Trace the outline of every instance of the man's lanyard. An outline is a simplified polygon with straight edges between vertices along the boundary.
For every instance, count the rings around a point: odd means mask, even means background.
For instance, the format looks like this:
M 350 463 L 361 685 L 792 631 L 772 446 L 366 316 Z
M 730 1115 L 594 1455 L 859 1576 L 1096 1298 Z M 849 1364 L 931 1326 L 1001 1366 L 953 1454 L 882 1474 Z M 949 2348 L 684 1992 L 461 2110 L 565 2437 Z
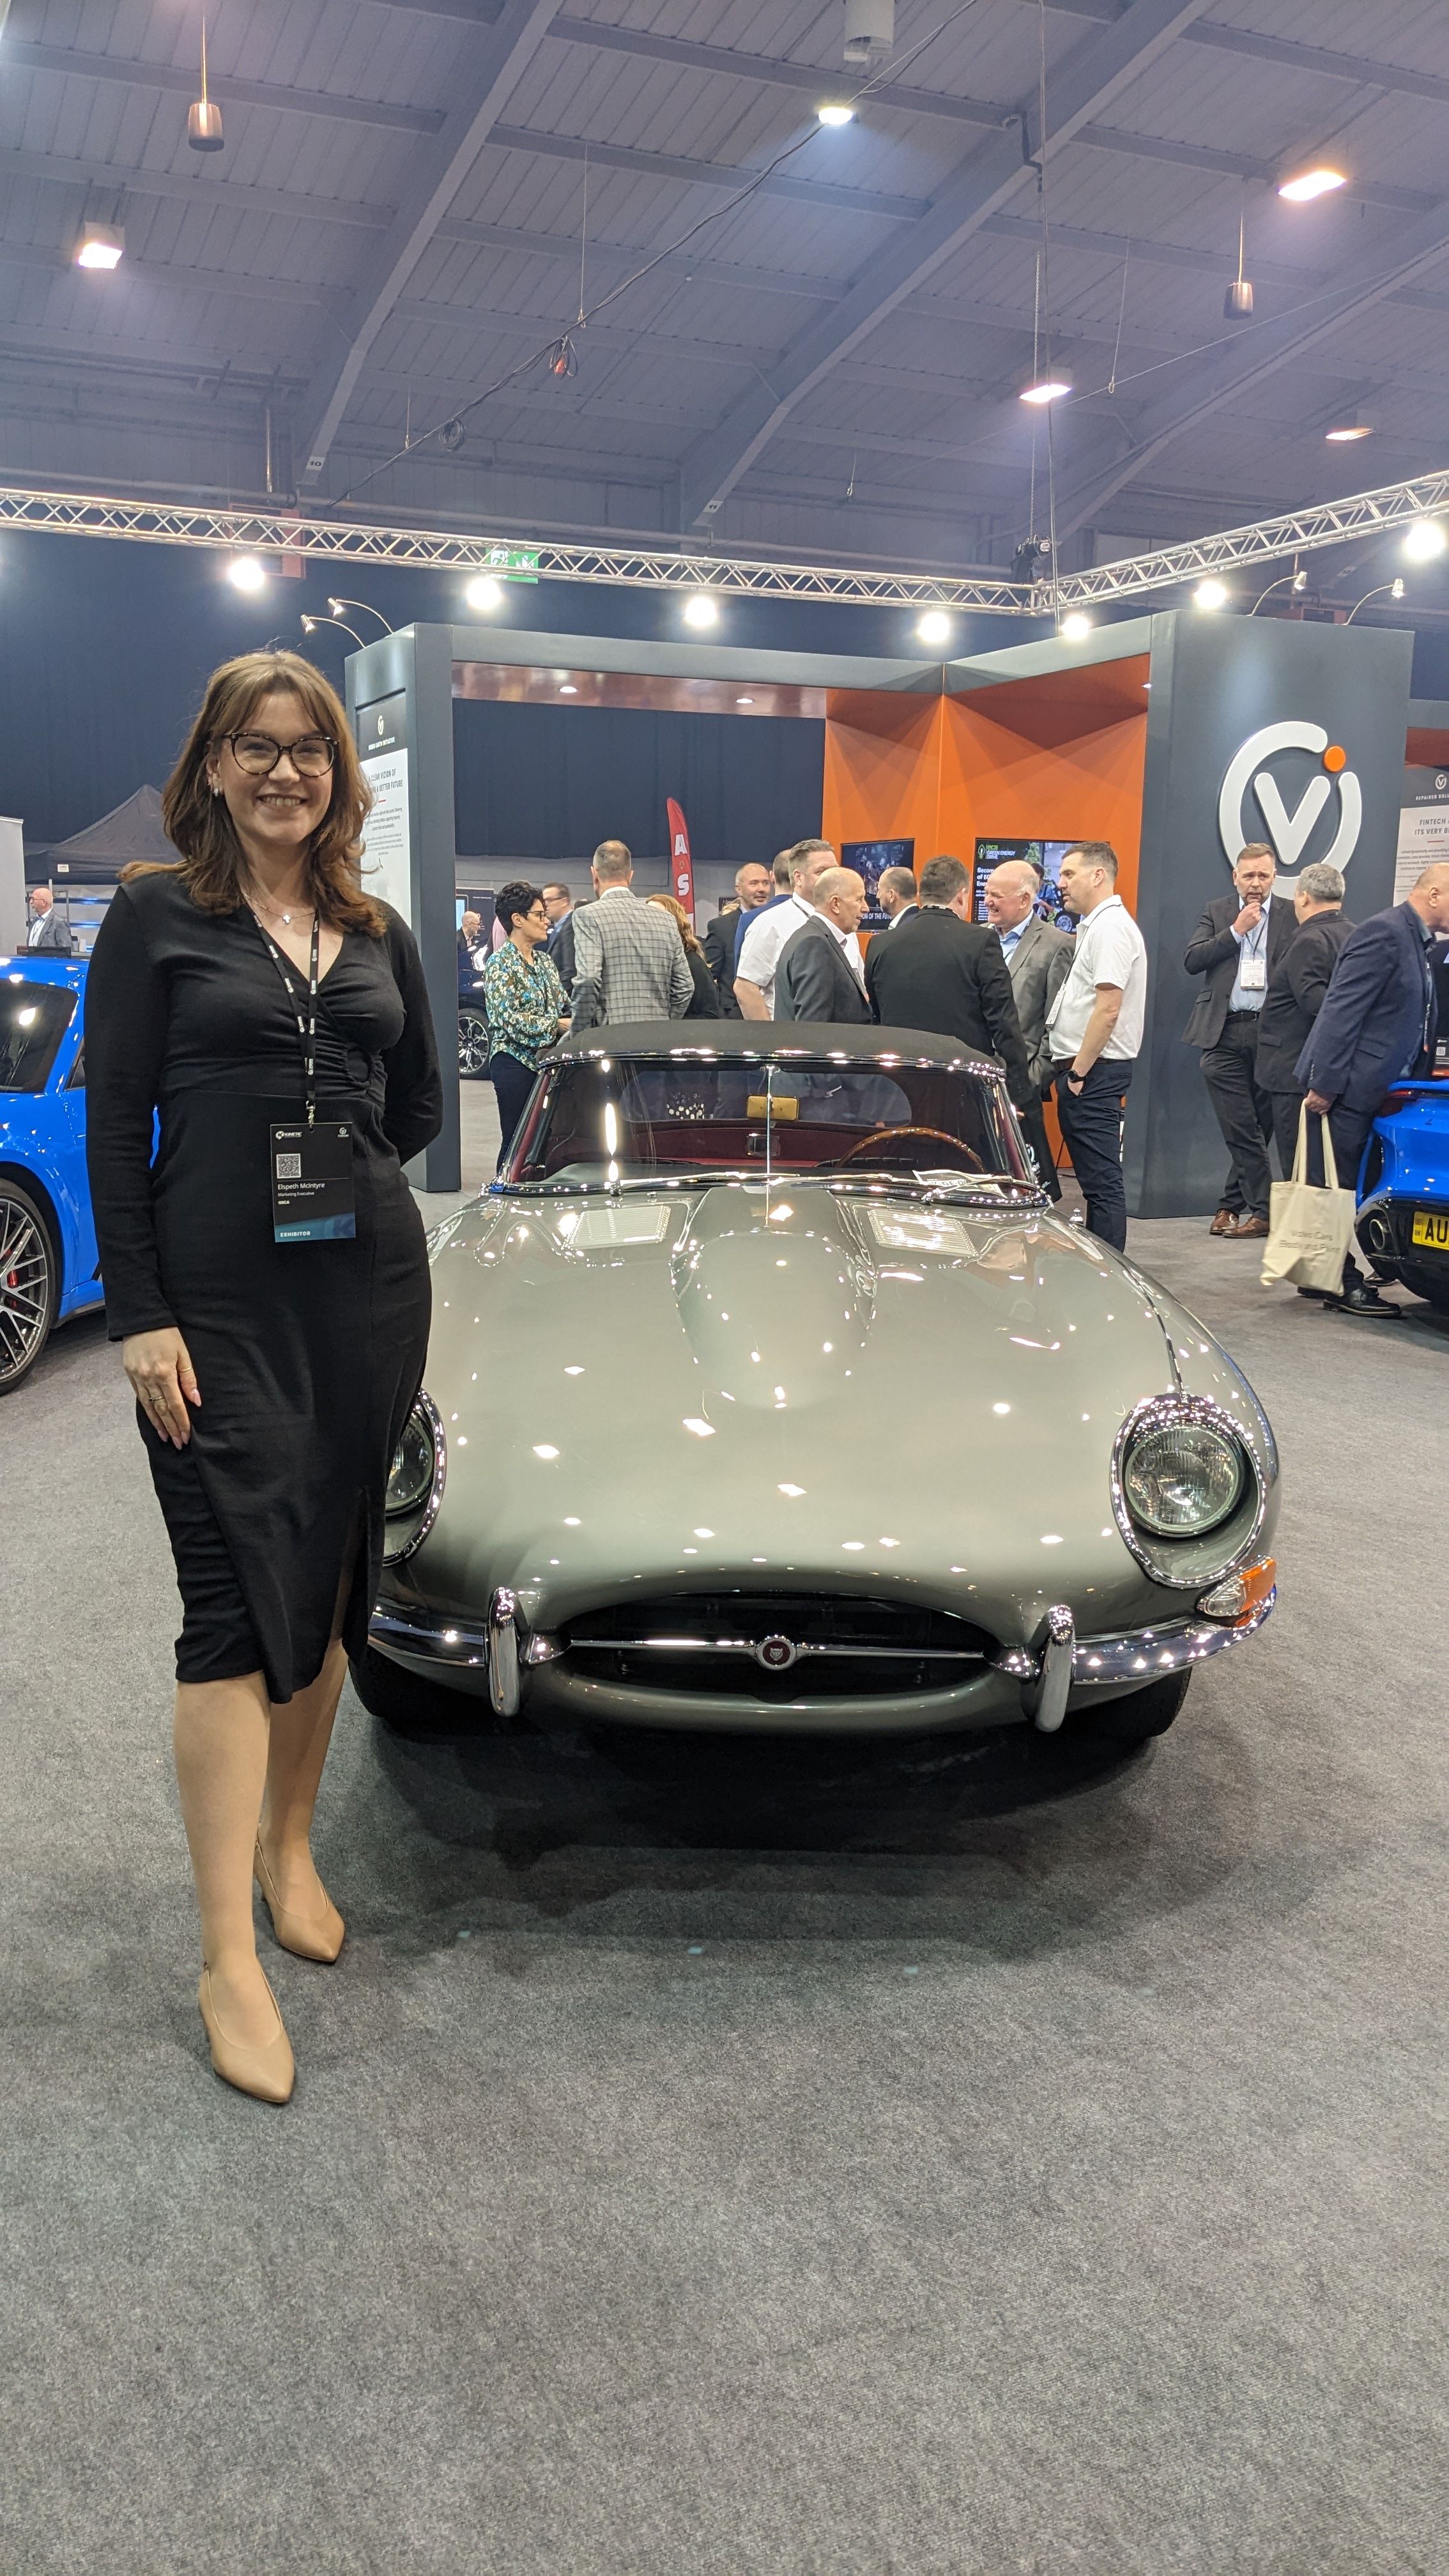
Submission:
M 304 1016 L 290 961 L 274 942 L 255 910 L 252 915 L 269 953 L 281 976 L 292 1007 L 302 1051 L 307 1126 L 315 1125 L 316 1098 L 315 1057 L 320 940 L 320 916 L 314 907 L 310 952 L 307 1010 Z

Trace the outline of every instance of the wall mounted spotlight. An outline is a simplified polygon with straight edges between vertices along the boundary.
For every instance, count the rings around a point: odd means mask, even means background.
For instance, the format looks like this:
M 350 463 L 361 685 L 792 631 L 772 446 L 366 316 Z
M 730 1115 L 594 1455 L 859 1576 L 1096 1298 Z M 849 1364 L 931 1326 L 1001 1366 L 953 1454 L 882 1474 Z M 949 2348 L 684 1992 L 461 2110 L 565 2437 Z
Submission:
M 1277 192 L 1283 200 L 1296 204 L 1310 202 L 1345 185 L 1347 175 L 1328 165 L 1316 165 L 1279 184 Z
M 1092 620 L 1081 611 L 1073 611 L 1063 618 L 1059 631 L 1061 639 L 1070 642 L 1082 641 L 1093 632 Z
M 718 604 L 712 594 L 704 590 L 693 592 L 687 599 L 684 608 L 684 620 L 691 628 L 702 630 L 711 628 L 717 624 L 719 616 Z
M 1073 390 L 1071 381 L 1059 378 L 1038 379 L 1020 391 L 1019 398 L 1023 403 L 1035 406 L 1044 406 L 1069 396 Z
M 1437 558 L 1445 550 L 1446 536 L 1442 523 L 1428 519 L 1420 519 L 1412 523 L 1404 539 L 1403 552 L 1408 559 L 1415 562 L 1427 563 Z
M 841 128 L 853 121 L 855 112 L 853 106 L 843 101 L 826 101 L 819 104 L 816 111 L 819 124 L 827 128 Z
M 464 601 L 469 608 L 481 613 L 494 613 L 503 605 L 504 586 L 492 576 L 484 574 L 470 580 L 464 591 Z
M 224 149 L 224 135 L 221 109 L 209 96 L 207 67 L 206 26 L 203 18 L 201 30 L 201 97 L 188 108 L 187 141 L 192 150 L 204 153 L 216 152 Z
M 1354 603 L 1344 621 L 1345 625 L 1352 623 L 1359 610 L 1373 598 L 1387 594 L 1394 602 L 1402 601 L 1405 595 L 1405 582 L 1400 575 L 1389 583 L 1376 586 Z
M 1278 577 L 1265 588 L 1254 602 L 1249 614 L 1254 614 L 1266 598 L 1279 588 L 1287 585 L 1293 595 L 1300 595 L 1307 589 L 1308 577 L 1307 569 L 1297 568 L 1288 575 Z
M 238 591 L 248 595 L 256 595 L 265 589 L 267 580 L 266 567 L 254 554 L 234 557 L 227 567 L 227 578 Z
M 348 608 L 365 613 L 377 619 L 384 632 L 389 633 L 394 631 L 387 620 L 370 604 L 343 597 L 335 597 L 328 600 L 329 615 L 334 619 L 339 619 L 343 609 Z
M 83 221 L 73 263 L 82 269 L 106 271 L 114 270 L 123 258 L 125 243 L 124 230 L 120 225 Z
M 320 626 L 334 626 L 349 634 L 360 650 L 365 642 L 355 629 L 339 618 L 335 617 L 319 617 L 315 615 L 303 615 L 300 620 L 304 634 L 309 636 Z
M 1219 611 L 1228 604 L 1229 594 L 1225 585 L 1215 578 L 1209 577 L 1199 584 L 1192 595 L 1195 607 L 1208 612 Z

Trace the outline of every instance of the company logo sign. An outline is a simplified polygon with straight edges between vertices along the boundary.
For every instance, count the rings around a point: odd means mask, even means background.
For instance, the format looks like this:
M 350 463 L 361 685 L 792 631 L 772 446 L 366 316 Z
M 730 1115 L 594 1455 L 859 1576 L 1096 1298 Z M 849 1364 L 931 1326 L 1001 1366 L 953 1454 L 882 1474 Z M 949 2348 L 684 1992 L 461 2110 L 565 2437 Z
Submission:
M 1220 840 L 1231 863 L 1247 841 L 1264 836 L 1272 846 L 1281 873 L 1298 867 L 1313 829 L 1336 792 L 1338 803 L 1337 831 L 1325 860 L 1341 870 L 1347 867 L 1356 850 L 1362 823 L 1362 793 L 1343 747 L 1332 743 L 1322 726 L 1292 718 L 1259 728 L 1245 741 L 1229 763 L 1220 790 L 1218 817 Z M 1321 765 L 1290 814 L 1272 764 L 1277 756 L 1288 751 L 1316 755 Z M 1243 809 L 1250 784 L 1262 819 L 1262 829 L 1247 822 Z

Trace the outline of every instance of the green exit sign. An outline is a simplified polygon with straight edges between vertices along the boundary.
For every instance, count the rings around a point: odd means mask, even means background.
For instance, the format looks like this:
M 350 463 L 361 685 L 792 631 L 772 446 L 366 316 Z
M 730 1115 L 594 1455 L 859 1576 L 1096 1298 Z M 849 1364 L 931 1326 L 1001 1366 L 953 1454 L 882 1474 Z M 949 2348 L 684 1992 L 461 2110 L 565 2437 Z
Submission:
M 501 544 L 495 544 L 487 548 L 484 560 L 487 569 L 521 581 L 538 582 L 539 549 Z

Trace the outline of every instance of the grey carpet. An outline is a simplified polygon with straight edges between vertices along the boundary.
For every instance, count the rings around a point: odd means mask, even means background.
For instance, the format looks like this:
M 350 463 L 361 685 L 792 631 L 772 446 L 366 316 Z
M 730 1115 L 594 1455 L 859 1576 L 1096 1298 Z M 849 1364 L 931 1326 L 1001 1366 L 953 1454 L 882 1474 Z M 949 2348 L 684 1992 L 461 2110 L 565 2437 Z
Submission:
M 1354 1327 L 1256 1285 L 1253 1253 L 1179 1224 L 1135 1228 L 1134 1247 L 1220 1329 L 1273 1410 L 1284 1450 L 1283 1606 L 1259 1644 L 1200 1673 L 1178 1728 L 1139 1760 L 1058 1774 L 1000 1743 L 835 1751 L 640 1739 L 390 1737 L 348 1695 L 320 1806 L 319 1859 L 352 1927 L 335 1971 L 266 1950 L 301 2066 L 290 2109 L 254 2107 L 212 2079 L 194 2006 L 195 1944 L 168 1751 L 170 1567 L 114 1359 L 92 1323 L 67 1330 L 0 1418 L 7 1533 L 0 1618 L 5 2073 L 0 2111 L 0 2566 L 8 2576 L 225 2576 L 272 2567 L 335 2576 L 1029 2576 L 1356 2576 L 1445 2566 L 1445 1779 L 1442 1621 L 1449 1327 Z

